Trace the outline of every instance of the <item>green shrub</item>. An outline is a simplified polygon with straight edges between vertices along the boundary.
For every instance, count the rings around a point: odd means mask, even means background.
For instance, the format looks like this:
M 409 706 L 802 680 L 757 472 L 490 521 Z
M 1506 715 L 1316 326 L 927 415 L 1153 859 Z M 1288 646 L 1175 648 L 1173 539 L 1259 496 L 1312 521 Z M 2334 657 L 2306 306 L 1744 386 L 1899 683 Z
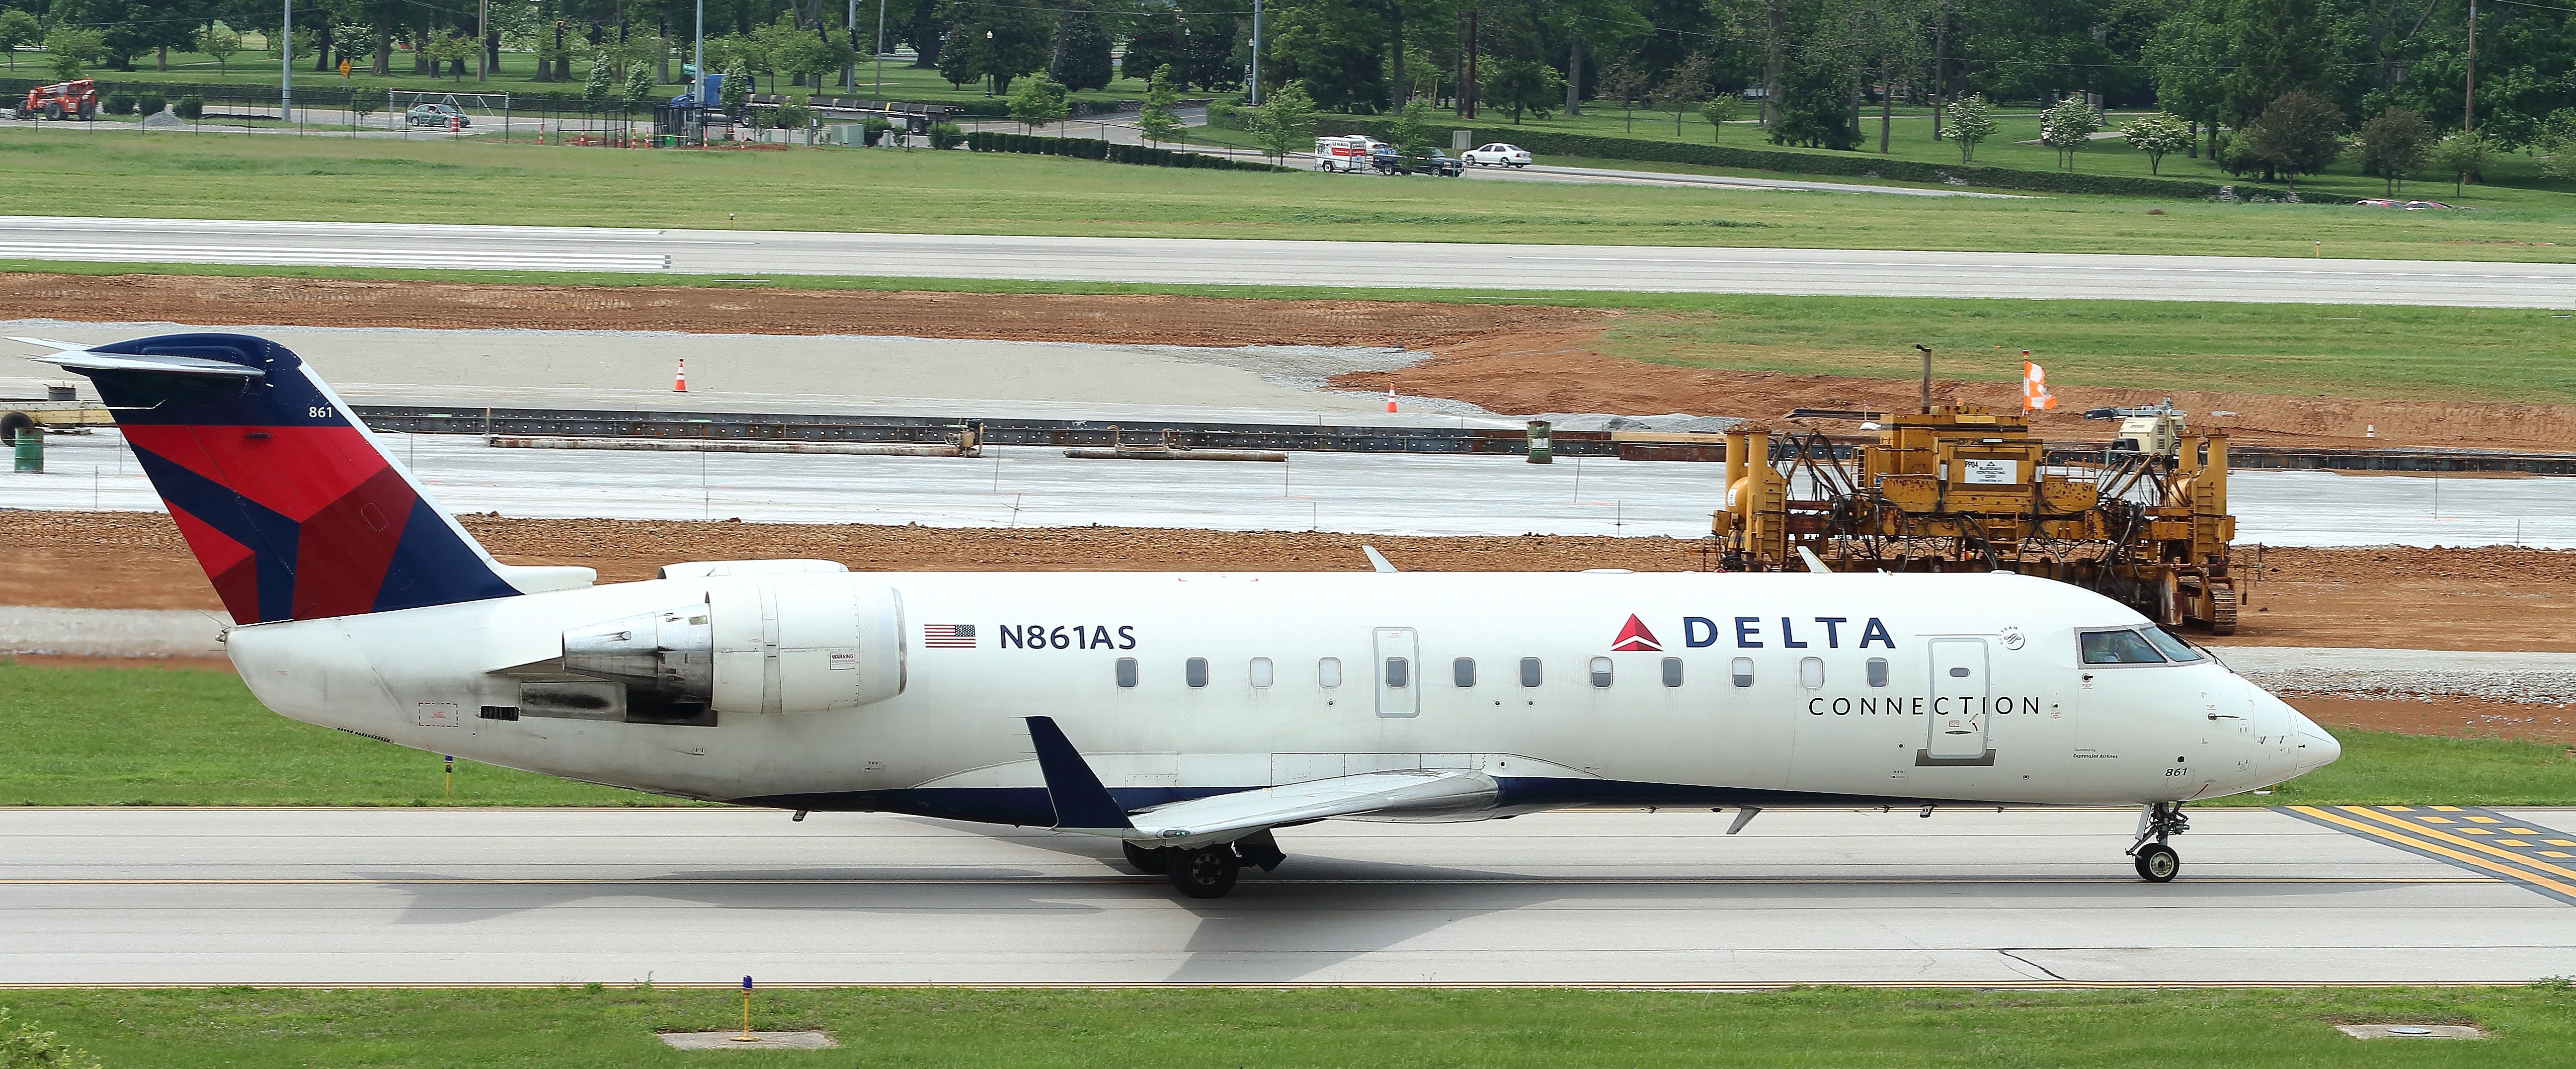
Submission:
M 137 98 L 137 109 L 140 114 L 147 117 L 160 112 L 167 107 L 167 99 L 158 93 L 144 93 Z
M 934 149 L 951 149 L 966 141 L 967 134 L 953 122 L 941 122 L 932 125 L 926 133 Z
M 193 122 L 201 118 L 204 110 L 204 102 L 201 96 L 194 94 L 189 94 L 181 97 L 173 104 L 170 110 L 176 117 Z
M 120 116 L 134 113 L 136 106 L 136 99 L 132 93 L 114 92 L 103 95 L 102 106 L 107 114 Z
M 992 131 L 978 131 L 967 136 L 968 147 L 974 151 L 1050 155 L 1152 166 L 1273 171 L 1284 170 L 1264 162 L 1240 161 L 1193 152 L 1140 145 L 1114 144 L 1096 139 L 1040 136 Z

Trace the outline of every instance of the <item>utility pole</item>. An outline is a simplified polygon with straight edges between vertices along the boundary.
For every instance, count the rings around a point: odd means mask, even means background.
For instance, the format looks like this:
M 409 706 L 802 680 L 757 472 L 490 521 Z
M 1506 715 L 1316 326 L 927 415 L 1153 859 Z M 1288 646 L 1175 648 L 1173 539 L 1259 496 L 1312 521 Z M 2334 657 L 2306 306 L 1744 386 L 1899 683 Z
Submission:
M 1477 72 L 1479 24 L 1480 11 L 1471 7 L 1466 15 L 1466 30 L 1463 46 L 1463 71 L 1458 93 L 1457 117 L 1464 119 L 1477 119 Z
M 1253 25 L 1251 39 L 1250 85 L 1248 97 L 1251 106 L 1260 105 L 1260 61 L 1263 38 L 1263 0 L 1253 0 Z
M 292 45 L 292 0 L 284 0 L 282 10 L 281 39 L 281 122 L 291 121 L 292 75 L 293 64 Z
M 2464 96 L 2464 133 L 2474 132 L 2474 105 L 2477 7 L 2476 0 L 2470 0 L 2467 41 L 2466 90 Z
M 845 66 L 842 79 L 842 88 L 855 91 L 855 60 L 857 0 L 848 0 L 846 22 L 848 41 L 853 53 L 850 63 Z
M 488 43 L 488 28 L 489 0 L 481 0 L 478 12 L 477 27 L 477 81 L 488 81 L 491 55 Z
M 874 56 L 876 94 L 881 100 L 883 96 L 882 73 L 884 51 L 883 46 L 883 32 L 885 16 L 885 0 L 878 0 L 878 8 L 875 34 L 872 45 Z
M 707 103 L 704 98 L 707 78 L 704 62 L 704 0 L 697 0 L 695 7 L 695 23 L 692 65 L 694 76 L 689 95 L 693 103 L 689 124 L 692 142 L 700 146 L 704 145 L 704 114 Z

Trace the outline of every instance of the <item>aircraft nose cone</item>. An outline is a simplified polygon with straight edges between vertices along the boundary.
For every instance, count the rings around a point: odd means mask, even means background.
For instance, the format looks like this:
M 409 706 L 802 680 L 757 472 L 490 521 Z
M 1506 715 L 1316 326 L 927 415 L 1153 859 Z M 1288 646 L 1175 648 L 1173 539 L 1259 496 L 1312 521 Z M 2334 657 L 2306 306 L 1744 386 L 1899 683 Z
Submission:
M 2337 760 L 2342 753 L 2340 743 L 2325 730 L 2303 715 L 2295 714 L 2298 746 L 2294 763 L 2297 774 L 2303 774 Z

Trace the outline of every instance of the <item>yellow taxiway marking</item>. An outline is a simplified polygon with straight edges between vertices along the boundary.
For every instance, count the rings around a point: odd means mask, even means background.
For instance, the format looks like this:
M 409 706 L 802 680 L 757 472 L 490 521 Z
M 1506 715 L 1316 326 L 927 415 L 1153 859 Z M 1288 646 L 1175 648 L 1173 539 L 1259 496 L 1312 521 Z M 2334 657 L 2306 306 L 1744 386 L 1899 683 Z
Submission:
M 2465 818 L 2467 820 L 2474 823 L 2485 824 L 2495 824 L 2502 823 L 2502 819 L 2492 816 L 2476 815 L 2472 815 Z
M 2522 835 L 2535 835 L 2539 833 L 2533 829 L 2527 828 L 2510 827 L 2501 830 L 2509 834 Z
M 2546 839 L 2542 841 L 2548 845 L 2557 846 L 2576 846 L 2576 840 L 2550 839 Z
M 2544 856 L 2556 858 L 2576 858 L 2576 854 L 2571 854 L 2566 852 L 2545 850 L 2539 852 Z
M 2454 849 L 2429 840 L 2440 839 L 2474 850 L 2498 854 L 2534 868 L 2565 873 L 2553 866 L 2493 850 L 2483 844 L 2450 836 L 2436 829 L 2414 828 L 2359 807 L 2350 810 L 2357 815 L 2383 821 L 2423 836 L 2416 838 L 2316 807 L 2296 805 L 2295 811 L 2381 839 L 2440 856 L 2524 882 L 2548 888 L 2562 895 L 2576 897 L 2576 884 L 2565 883 L 2491 861 L 2476 854 Z
M 2463 811 L 2463 807 L 2457 806 L 2433 806 L 2432 809 L 2437 812 L 2459 812 Z M 2389 811 L 2400 812 L 2407 811 L 2405 807 L 2386 807 Z
M 2435 824 L 2443 824 L 2452 823 L 2451 818 L 2437 817 L 2421 817 L 2417 819 L 2424 823 Z
M 2537 861 L 2526 856 L 2499 849 L 2490 843 L 2452 837 L 2441 829 L 2408 827 L 2405 822 L 2376 814 L 2364 813 L 2368 816 L 2380 822 L 2458 844 L 2490 856 L 2546 872 L 2569 881 L 2576 881 L 2576 871 Z

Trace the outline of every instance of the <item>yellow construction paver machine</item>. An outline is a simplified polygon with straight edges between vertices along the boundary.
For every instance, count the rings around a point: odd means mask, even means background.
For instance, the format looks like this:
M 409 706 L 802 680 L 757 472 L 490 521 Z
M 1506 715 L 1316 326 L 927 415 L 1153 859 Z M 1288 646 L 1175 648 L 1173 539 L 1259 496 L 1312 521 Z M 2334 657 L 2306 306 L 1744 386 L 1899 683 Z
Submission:
M 2000 570 L 2050 578 L 2097 590 L 2168 626 L 2190 625 L 2221 635 L 2235 629 L 2239 591 L 2227 555 L 2235 527 L 2227 502 L 2227 438 L 2223 432 L 2190 437 L 2169 404 L 2153 415 L 2173 432 L 2163 436 L 2126 436 L 2105 446 L 2050 446 L 2031 434 L 2025 416 L 1964 404 L 1929 405 L 1919 414 L 1798 410 L 1790 418 L 1855 420 L 1876 439 L 1742 425 L 1727 431 L 1725 508 L 1712 517 L 1722 568 L 1768 572 L 1818 567 L 1839 571 L 1935 572 Z M 2136 419 L 2123 409 L 2103 418 Z

